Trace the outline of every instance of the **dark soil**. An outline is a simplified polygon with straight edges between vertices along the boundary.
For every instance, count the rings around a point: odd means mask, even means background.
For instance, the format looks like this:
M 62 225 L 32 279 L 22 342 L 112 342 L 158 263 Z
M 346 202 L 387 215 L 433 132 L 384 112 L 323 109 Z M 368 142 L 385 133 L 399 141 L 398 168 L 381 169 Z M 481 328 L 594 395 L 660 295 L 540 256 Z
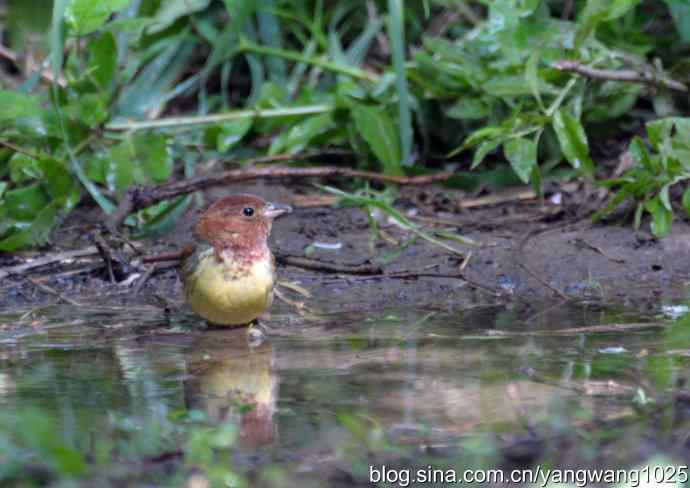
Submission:
M 305 304 L 324 311 L 375 309 L 402 306 L 459 309 L 479 303 L 553 298 L 620 303 L 638 309 L 657 308 L 660 302 L 685 298 L 690 271 L 690 224 L 677 220 L 670 236 L 658 241 L 645 232 L 636 233 L 629 223 L 593 224 L 589 218 L 576 217 L 579 203 L 570 195 L 562 205 L 532 200 L 510 200 L 504 203 L 457 210 L 463 194 L 432 188 L 403 190 L 397 207 L 428 228 L 442 228 L 476 241 L 475 247 L 447 241 L 465 254 L 466 260 L 419 238 L 383 267 L 386 273 L 406 272 L 407 279 L 329 273 L 288 266 L 279 269 L 280 279 L 296 283 L 312 292 Z M 136 294 L 132 291 L 151 265 L 142 265 L 135 261 L 115 269 L 117 283 L 111 283 L 102 259 L 97 255 L 38 268 L 5 278 L 0 288 L 3 292 L 0 305 L 7 310 L 68 299 L 87 304 L 129 304 L 181 302 L 180 286 L 174 265 L 152 273 Z M 277 255 L 304 256 L 306 247 L 316 241 L 343 244 L 339 250 L 318 249 L 309 257 L 332 263 L 355 265 L 380 262 L 380 258 L 398 249 L 394 243 L 379 239 L 370 247 L 371 234 L 366 214 L 358 208 L 300 207 L 306 193 L 313 194 L 315 190 L 258 183 L 208 191 L 206 202 L 234 192 L 251 192 L 279 202 L 295 204 L 295 212 L 276 221 L 271 244 Z M 98 208 L 82 207 L 73 212 L 54 237 L 53 245 L 39 252 L 0 256 L 0 266 L 13 266 L 50 253 L 93 246 L 93 234 L 100 229 L 103 218 Z M 166 235 L 143 243 L 145 256 L 180 249 L 188 239 L 195 212 L 191 212 Z M 404 243 L 414 236 L 382 217 L 380 224 L 391 240 Z M 458 278 L 409 276 L 415 273 L 457 275 L 464 261 L 466 281 Z M 275 305 L 277 311 L 288 306 L 282 302 Z

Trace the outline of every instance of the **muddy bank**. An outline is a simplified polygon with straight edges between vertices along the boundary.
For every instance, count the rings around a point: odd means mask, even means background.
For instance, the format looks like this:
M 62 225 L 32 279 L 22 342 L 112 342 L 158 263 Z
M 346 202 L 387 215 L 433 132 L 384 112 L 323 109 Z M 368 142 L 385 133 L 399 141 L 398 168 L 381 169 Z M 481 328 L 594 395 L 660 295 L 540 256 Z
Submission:
M 310 258 L 343 265 L 380 264 L 386 273 L 405 273 L 406 279 L 329 273 L 282 265 L 279 279 L 296 283 L 312 292 L 311 298 L 298 300 L 322 310 L 337 311 L 386 308 L 406 305 L 458 310 L 472 305 L 513 300 L 555 299 L 612 302 L 643 309 L 658 307 L 660 302 L 686 298 L 690 267 L 690 224 L 677 220 L 671 236 L 657 241 L 646 233 L 635 233 L 629 224 L 592 224 L 589 219 L 575 218 L 568 205 L 541 204 L 538 200 L 507 198 L 507 202 L 459 210 L 448 204 L 460 197 L 452 192 L 430 189 L 406 190 L 397 207 L 426 228 L 440 228 L 475 241 L 475 246 L 448 241 L 463 253 L 461 257 L 420 239 L 411 242 L 412 234 L 384 218 L 379 221 L 387 239 L 372 240 L 367 214 L 359 208 L 314 207 L 316 191 L 258 184 L 211 191 L 206 196 L 207 201 L 242 190 L 296 206 L 293 214 L 277 220 L 272 237 L 273 248 L 278 255 L 303 257 L 311 245 Z M 71 300 L 80 303 L 157 304 L 181 301 L 180 284 L 173 266 L 151 272 L 151 266 L 132 265 L 112 282 L 99 255 L 85 255 L 3 278 L 2 307 Z M 89 248 L 93 244 L 91 236 L 103 219 L 96 208 L 79 208 L 67 220 L 55 236 L 53 246 L 40 252 L 3 256 L 0 265 L 6 269 L 52 253 Z M 141 242 L 146 255 L 178 249 L 186 241 L 196 212 L 192 212 L 160 238 Z M 462 272 L 469 282 L 456 278 L 428 276 L 413 277 L 416 273 L 436 275 L 456 275 Z M 331 244 L 340 249 L 312 248 L 315 242 Z M 132 293 L 147 272 L 146 282 Z M 275 310 L 290 306 L 279 302 Z

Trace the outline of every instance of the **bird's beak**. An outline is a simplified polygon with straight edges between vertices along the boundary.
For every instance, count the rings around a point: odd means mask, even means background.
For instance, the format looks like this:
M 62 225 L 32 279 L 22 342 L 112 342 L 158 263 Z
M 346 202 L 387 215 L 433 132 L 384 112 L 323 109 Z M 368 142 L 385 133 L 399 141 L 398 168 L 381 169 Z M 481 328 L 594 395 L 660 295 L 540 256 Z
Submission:
M 272 219 L 276 218 L 284 214 L 291 213 L 293 208 L 288 205 L 276 203 L 268 202 L 265 208 L 264 213 L 265 217 Z

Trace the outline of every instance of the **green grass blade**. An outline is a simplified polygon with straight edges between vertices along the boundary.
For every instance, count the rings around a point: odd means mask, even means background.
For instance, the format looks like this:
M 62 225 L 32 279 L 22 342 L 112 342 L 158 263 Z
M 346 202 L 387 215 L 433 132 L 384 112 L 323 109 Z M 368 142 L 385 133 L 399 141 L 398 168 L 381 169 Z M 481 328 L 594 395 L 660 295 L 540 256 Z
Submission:
M 389 37 L 391 42 L 394 68 L 396 77 L 396 86 L 398 94 L 398 100 L 399 118 L 398 122 L 401 145 L 401 157 L 403 166 L 412 164 L 411 158 L 412 140 L 412 122 L 405 66 L 404 10 L 403 0 L 388 0 L 389 14 Z
M 74 150 L 71 145 L 65 125 L 64 117 L 59 104 L 59 88 L 58 81 L 61 73 L 63 60 L 63 52 L 65 40 L 65 31 L 64 14 L 69 0 L 54 0 L 51 33 L 51 49 L 50 56 L 53 74 L 52 97 L 53 106 L 57 116 L 64 144 L 67 150 L 70 160 L 72 170 L 80 181 L 104 212 L 109 213 L 115 211 L 115 205 L 103 195 L 95 184 L 90 181 L 77 158 Z
M 398 223 L 402 227 L 421 238 L 454 254 L 463 256 L 464 254 L 459 250 L 441 241 L 432 235 L 422 230 L 415 224 L 388 203 L 378 198 L 367 197 L 343 191 L 333 187 L 322 185 L 314 185 L 323 190 L 341 197 L 345 201 L 353 203 L 359 206 L 378 208 Z M 461 236 L 454 236 L 454 240 L 460 240 Z
M 262 4 L 262 9 L 257 12 L 259 31 L 259 37 L 264 44 L 275 48 L 283 48 L 283 39 L 281 27 L 277 17 L 272 10 L 275 8 L 275 0 L 264 0 Z M 287 76 L 286 64 L 284 60 L 279 58 L 269 58 L 266 62 L 270 78 L 274 81 L 281 84 L 285 83 Z

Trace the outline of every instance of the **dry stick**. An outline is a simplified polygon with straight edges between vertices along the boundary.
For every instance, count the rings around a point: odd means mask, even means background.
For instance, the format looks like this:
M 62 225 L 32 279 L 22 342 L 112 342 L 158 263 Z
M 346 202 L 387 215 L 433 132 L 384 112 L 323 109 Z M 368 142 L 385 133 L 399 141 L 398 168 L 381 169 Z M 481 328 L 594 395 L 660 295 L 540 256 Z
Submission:
M 312 259 L 286 255 L 276 255 L 276 260 L 279 264 L 293 266 L 316 271 L 360 275 L 380 275 L 384 272 L 380 266 L 370 264 L 352 265 L 341 265 Z M 141 260 L 145 263 L 153 263 L 167 261 L 179 261 L 188 253 L 184 250 L 177 252 L 169 252 L 151 256 L 146 256 Z
M 26 277 L 27 282 L 28 281 L 38 288 L 45 292 L 55 296 L 61 300 L 65 302 L 74 306 L 81 307 L 82 304 L 64 296 L 55 290 L 48 286 L 30 277 Z
M 180 261 L 186 253 L 183 251 L 172 251 L 174 252 L 163 253 L 151 256 L 146 256 L 142 258 L 142 263 L 154 263 L 166 261 Z
M 392 183 L 402 185 L 423 185 L 446 180 L 452 176 L 453 172 L 443 172 L 432 175 L 416 176 L 411 177 L 386 175 L 337 167 L 297 168 L 270 168 L 229 170 L 218 175 L 193 178 L 153 187 L 136 187 L 126 192 L 117 209 L 109 221 L 109 226 L 112 231 L 116 232 L 130 213 L 150 206 L 162 201 L 215 186 L 236 182 L 245 181 L 263 178 L 270 179 L 322 177 L 334 177 L 357 178 L 384 183 Z
M 306 258 L 284 255 L 276 255 L 276 261 L 280 264 L 298 267 L 311 270 L 335 273 L 342 273 L 358 275 L 379 275 L 383 273 L 383 269 L 379 266 L 374 264 L 346 265 L 342 265 Z
M 500 296 L 503 294 L 491 287 L 467 278 L 463 273 L 432 273 L 408 271 L 401 272 L 374 274 L 357 278 L 358 280 L 379 279 L 415 279 L 423 277 L 432 278 L 446 278 L 461 279 L 474 287 L 488 292 L 495 296 Z
M 147 282 L 157 269 L 155 265 L 148 268 L 141 277 L 135 286 L 132 293 L 134 295 L 138 295 L 141 290 L 145 284 Z
M 5 268 L 0 270 L 0 280 L 12 275 L 20 274 L 37 268 L 68 260 L 97 254 L 98 250 L 95 246 L 91 246 L 84 249 L 57 253 L 44 256 L 27 263 Z
M 529 331 L 520 331 L 492 330 L 486 335 L 504 337 L 522 336 L 572 336 L 587 333 L 618 333 L 629 330 L 642 330 L 652 328 L 665 328 L 673 325 L 673 322 L 640 322 L 636 323 L 624 323 L 602 324 L 590 326 L 576 327 L 562 329 Z
M 93 237 L 95 243 L 101 257 L 105 263 L 107 269 L 110 282 L 112 284 L 116 283 L 115 277 L 112 264 L 113 260 L 112 251 L 107 243 L 103 237 L 100 233 L 95 233 Z
M 662 76 L 656 76 L 652 73 L 646 72 L 640 72 L 633 70 L 605 70 L 584 66 L 579 61 L 567 60 L 562 60 L 554 64 L 553 67 L 561 71 L 573 72 L 586 77 L 595 79 L 619 81 L 624 82 L 640 83 L 655 86 L 662 86 L 669 89 L 687 93 L 688 89 L 686 85 L 678 81 L 666 78 Z
M 540 283 L 544 286 L 549 289 L 562 298 L 566 300 L 571 300 L 564 292 L 557 288 L 551 285 L 528 267 L 522 262 L 518 262 L 518 265 L 531 276 Z
M 447 278 L 462 279 L 472 286 L 490 293 L 495 296 L 502 295 L 497 290 L 467 278 L 463 273 L 449 274 L 418 272 L 409 271 L 390 273 L 385 273 L 381 267 L 367 264 L 357 265 L 341 265 L 305 258 L 281 255 L 276 255 L 276 261 L 281 264 L 317 271 L 340 274 L 361 275 L 356 278 L 360 280 L 375 279 L 416 279 L 421 277 L 436 278 Z M 143 263 L 152 263 L 166 261 L 176 261 L 181 259 L 185 252 L 171 252 L 142 258 Z

